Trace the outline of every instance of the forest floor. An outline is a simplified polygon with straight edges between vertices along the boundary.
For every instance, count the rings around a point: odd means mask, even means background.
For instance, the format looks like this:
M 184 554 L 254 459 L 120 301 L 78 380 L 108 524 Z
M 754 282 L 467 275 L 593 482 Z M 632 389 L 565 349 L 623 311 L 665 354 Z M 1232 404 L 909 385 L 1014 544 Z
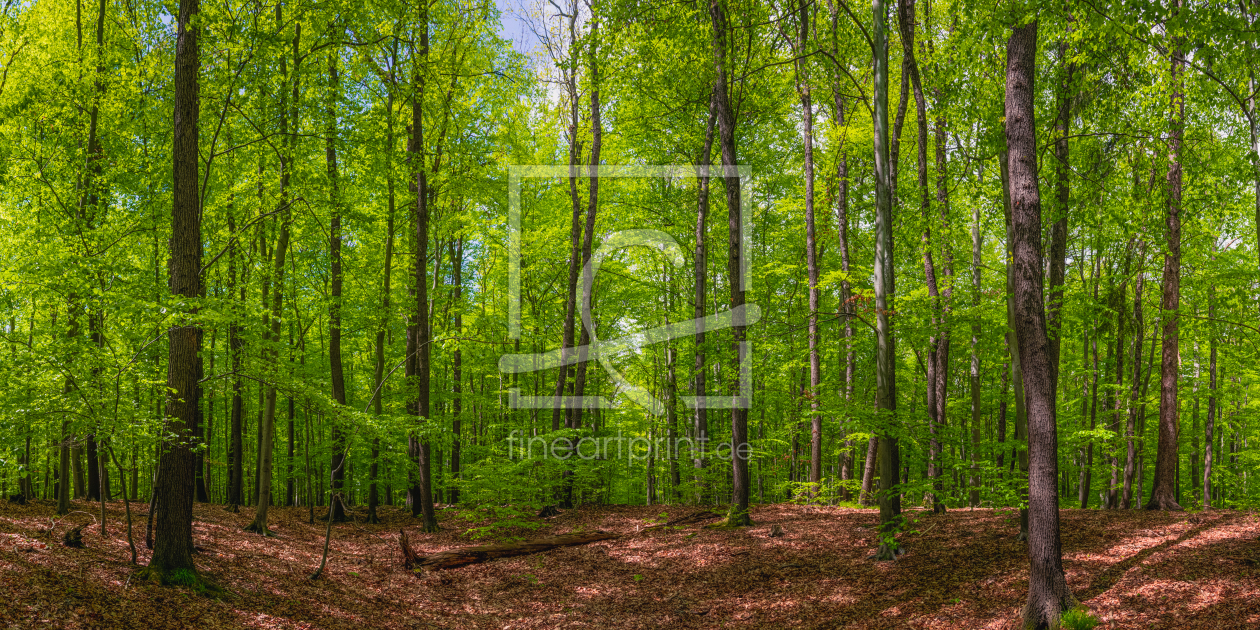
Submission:
M 421 555 L 473 543 L 464 535 L 470 524 L 441 509 L 442 533 L 421 535 L 415 521 L 396 508 L 385 507 L 382 525 L 342 524 L 335 527 L 324 578 L 308 580 L 319 562 L 326 527 L 308 524 L 306 508 L 273 509 L 271 539 L 242 532 L 252 513 L 228 513 L 220 506 L 196 505 L 195 538 L 199 571 L 225 590 L 220 600 L 133 579 L 121 501 L 109 504 L 106 539 L 94 523 L 83 530 L 84 549 L 65 548 L 60 542 L 65 529 L 98 518 L 99 505 L 76 501 L 73 513 L 47 534 L 54 508 L 45 502 L 24 506 L 0 503 L 0 628 L 382 628 L 1012 628 L 1026 596 L 1028 568 L 1025 545 L 1015 540 L 1017 518 L 1012 510 L 960 509 L 939 517 L 909 510 L 912 531 L 900 535 L 907 553 L 895 562 L 874 563 L 876 511 L 774 504 L 753 509 L 753 527 L 740 530 L 707 529 L 701 525 L 643 531 L 667 511 L 670 519 L 696 511 L 689 506 L 588 507 L 552 516 L 540 530 L 507 532 L 525 538 L 596 529 L 625 534 L 622 538 L 442 571 L 415 574 L 403 568 L 398 533 L 403 527 Z M 1244 512 L 1168 513 L 1062 510 L 1062 540 L 1068 585 L 1102 622 L 1098 628 L 1260 628 L 1260 515 Z M 137 547 L 144 565 L 144 504 L 132 504 Z M 769 537 L 773 524 L 782 527 L 783 536 Z

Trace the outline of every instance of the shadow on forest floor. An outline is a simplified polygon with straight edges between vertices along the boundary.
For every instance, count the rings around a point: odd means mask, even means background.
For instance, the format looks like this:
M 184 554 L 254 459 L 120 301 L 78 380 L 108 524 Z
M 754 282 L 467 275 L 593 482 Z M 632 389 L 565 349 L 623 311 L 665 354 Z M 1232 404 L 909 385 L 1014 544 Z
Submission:
M 875 546 L 875 511 L 770 504 L 753 509 L 753 528 L 717 531 L 699 526 L 641 532 L 663 511 L 675 518 L 697 509 L 683 506 L 587 507 L 552 517 L 537 531 L 508 532 L 526 538 L 597 529 L 626 534 L 618 539 L 415 576 L 402 569 L 397 534 L 404 527 L 421 554 L 475 543 L 462 534 L 475 525 L 441 510 L 443 532 L 425 535 L 405 512 L 385 507 L 382 525 L 336 525 L 324 580 L 307 580 L 319 562 L 324 526 L 307 524 L 305 509 L 279 508 L 273 514 L 274 539 L 241 532 L 253 514 L 225 512 L 220 506 L 196 505 L 195 537 L 200 571 L 233 593 L 220 601 L 132 580 L 121 503 L 109 504 L 107 538 L 93 524 L 84 529 L 85 549 L 69 549 L 58 544 L 64 528 L 95 520 L 96 506 L 83 503 L 47 537 L 52 505 L 0 506 L 0 628 L 42 626 L 72 628 L 508 628 L 1010 628 L 1027 593 L 1027 557 L 1010 510 L 954 510 L 940 517 L 908 510 L 914 524 L 900 538 L 908 553 L 897 562 L 879 563 L 866 559 Z M 1200 514 L 1062 510 L 1064 566 L 1071 589 L 1104 621 L 1098 628 L 1260 628 L 1260 521 L 1252 514 L 1221 512 Z M 132 505 L 142 565 L 149 554 L 143 545 L 145 505 Z M 775 524 L 785 535 L 768 536 Z

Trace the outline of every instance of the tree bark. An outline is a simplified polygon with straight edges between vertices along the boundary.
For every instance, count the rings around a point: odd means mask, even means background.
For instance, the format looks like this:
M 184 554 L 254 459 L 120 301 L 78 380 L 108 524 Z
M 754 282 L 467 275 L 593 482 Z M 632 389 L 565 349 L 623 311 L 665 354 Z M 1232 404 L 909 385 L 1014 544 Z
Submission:
M 940 296 L 932 250 L 931 223 L 931 200 L 928 189 L 927 162 L 927 115 L 918 62 L 914 53 L 916 17 L 914 0 L 900 0 L 898 4 L 898 24 L 901 37 L 903 57 L 903 72 L 908 76 L 916 106 L 917 138 L 916 147 L 917 185 L 920 198 L 920 211 L 923 228 L 921 243 L 925 282 L 931 306 L 933 332 L 929 340 L 926 361 L 926 401 L 929 433 L 927 475 L 932 482 L 932 492 L 928 494 L 935 513 L 944 513 L 944 507 L 940 500 L 942 491 L 939 460 L 942 454 L 939 439 L 942 399 L 938 398 L 938 379 L 943 382 L 945 376 L 939 373 L 938 352 L 942 329 Z M 899 123 L 903 114 L 900 110 L 898 116 Z
M 459 500 L 462 441 L 462 412 L 463 408 L 462 389 L 462 352 L 460 348 L 460 340 L 456 339 L 452 357 L 452 385 L 453 397 L 451 410 L 452 418 L 452 438 L 450 471 L 453 484 L 450 490 L 449 503 L 456 504 Z M 452 299 L 454 306 L 453 332 L 456 337 L 462 336 L 462 297 L 462 273 L 464 250 L 464 238 L 462 234 L 450 247 L 452 262 Z
M 410 148 L 415 184 L 416 201 L 414 223 L 416 231 L 414 267 L 416 300 L 415 353 L 416 394 L 415 411 L 421 422 L 430 423 L 430 330 L 428 301 L 427 268 L 429 225 L 427 170 L 424 146 L 424 131 L 423 110 L 429 47 L 429 26 L 428 5 L 421 2 L 419 47 L 414 76 L 416 90 L 412 105 L 412 140 Z M 427 532 L 437 531 L 438 527 L 433 502 L 430 461 L 430 447 L 427 439 L 413 437 L 412 450 L 418 470 L 417 487 L 413 489 L 412 514 L 423 518 L 423 530 Z
M 728 78 L 726 73 L 728 30 L 727 17 L 721 0 L 710 0 L 709 9 L 713 30 L 713 53 L 716 72 L 714 103 L 723 168 L 728 176 L 723 179 L 728 209 L 728 243 L 727 276 L 730 289 L 729 308 L 742 313 L 746 295 L 742 270 L 745 253 L 742 248 L 741 179 L 732 172 L 738 165 L 735 135 L 735 117 L 728 93 Z M 748 450 L 747 406 L 737 405 L 731 410 L 732 484 L 732 501 L 727 523 L 732 526 L 746 526 L 752 523 L 748 513 L 749 491 L 748 458 L 742 454 Z M 744 317 L 740 315 L 733 318 L 732 363 L 729 371 L 732 397 L 740 396 L 739 385 L 744 362 L 751 359 L 742 355 L 746 332 Z
M 280 226 L 276 245 L 272 254 L 273 264 L 271 282 L 274 288 L 270 298 L 270 312 L 267 317 L 268 329 L 264 331 L 267 340 L 279 343 L 281 331 L 285 264 L 291 236 L 292 212 L 289 197 L 289 185 L 294 157 L 295 138 L 287 133 L 290 118 L 296 132 L 299 122 L 296 116 L 300 73 L 298 49 L 301 35 L 300 22 L 294 22 L 294 35 L 292 41 L 292 53 L 294 61 L 291 90 L 292 103 L 281 102 L 282 115 L 280 123 L 282 135 L 287 136 L 286 151 L 281 161 L 280 190 Z M 274 384 L 266 387 L 259 428 L 255 517 L 246 530 L 265 536 L 269 535 L 268 518 L 271 496 L 273 467 L 272 463 L 277 389 Z M 274 345 L 264 352 L 264 362 L 278 367 L 278 356 Z M 282 57 L 281 71 L 288 84 L 287 65 Z M 276 7 L 276 24 L 282 24 L 281 7 Z
M 1169 144 L 1169 166 L 1167 175 L 1168 197 L 1165 222 L 1167 245 L 1164 261 L 1161 308 L 1162 330 L 1160 412 L 1157 454 L 1153 487 L 1150 498 L 1145 507 L 1149 510 L 1181 510 L 1175 496 L 1176 489 L 1175 476 L 1178 453 L 1177 447 L 1178 435 L 1179 301 L 1180 294 L 1182 175 L 1181 156 L 1184 125 L 1184 77 L 1185 61 L 1180 36 L 1173 38 L 1171 49 L 1170 80 L 1172 85 Z M 1179 12 L 1183 0 L 1172 0 L 1173 16 Z
M 159 576 L 175 571 L 194 572 L 192 533 L 193 482 L 195 455 L 191 447 L 196 433 L 197 361 L 201 339 L 201 328 L 187 319 L 170 328 L 165 433 L 168 437 L 159 460 L 158 485 L 155 489 L 155 537 L 149 569 Z M 169 290 L 177 299 L 194 300 L 201 294 L 202 233 L 199 197 L 198 111 L 199 93 L 198 0 L 180 0 L 176 22 L 175 91 L 173 113 L 173 189 L 172 230 L 168 268 Z M 185 318 L 196 316 L 190 312 Z
M 337 53 L 335 49 L 328 57 L 328 99 L 325 110 L 326 122 L 326 169 L 329 182 L 330 220 L 329 243 L 330 275 L 329 336 L 328 345 L 330 372 L 331 394 L 336 404 L 344 406 L 347 402 L 341 352 L 341 309 L 343 282 L 341 252 L 342 222 L 339 174 L 336 147 L 336 104 L 340 97 L 340 85 L 337 67 Z M 331 492 L 335 495 L 341 492 L 345 476 L 345 437 L 342 432 L 337 418 L 333 418 L 330 429 L 332 449 L 330 466 L 331 476 Z M 336 523 L 347 520 L 341 501 L 331 501 L 329 515 Z
M 876 321 L 876 408 L 880 418 L 878 457 L 880 468 L 880 504 L 881 542 L 876 554 L 878 560 L 893 560 L 896 550 L 892 538 L 900 523 L 900 494 L 894 491 L 900 466 L 898 442 L 891 428 L 896 421 L 896 393 L 895 340 L 892 329 L 891 312 L 894 307 L 895 283 L 893 263 L 892 212 L 892 183 L 888 123 L 888 46 L 886 37 L 887 7 L 884 0 L 873 0 L 873 42 L 874 106 L 873 110 L 875 183 L 875 240 L 874 285 Z
M 381 315 L 375 337 L 375 344 L 372 403 L 374 414 L 379 417 L 383 411 L 382 401 L 384 376 L 386 335 L 390 319 L 390 298 L 394 240 L 396 202 L 394 172 L 394 154 L 396 143 L 393 108 L 396 86 L 392 74 L 387 86 L 386 121 L 386 151 L 389 167 L 386 171 L 387 201 L 386 235 L 381 294 Z M 374 438 L 372 445 L 372 458 L 369 471 L 370 479 L 367 519 L 368 523 L 379 523 L 377 509 L 379 504 L 378 481 L 380 443 L 379 438 Z M 391 67 L 397 67 L 396 43 L 391 49 Z
M 1038 188 L 1034 96 L 1035 59 L 1038 23 L 1033 21 L 1014 29 L 1007 45 L 1006 87 L 1006 126 L 1011 192 L 1015 327 L 1028 407 L 1029 479 L 1029 596 L 1022 613 L 1025 628 L 1056 627 L 1062 613 L 1075 605 L 1076 601 L 1067 586 L 1062 564 L 1057 485 L 1057 441 L 1055 396 L 1042 290 L 1041 232 L 1041 206 Z
M 707 264 L 707 220 L 709 211 L 710 183 L 709 169 L 712 163 L 712 147 L 716 120 L 715 103 L 717 88 L 715 84 L 710 95 L 708 116 L 703 149 L 698 160 L 697 216 L 695 229 L 694 278 L 694 317 L 697 321 L 694 337 L 695 344 L 692 380 L 692 392 L 697 398 L 706 396 L 706 370 L 705 328 L 702 322 L 706 312 Z M 700 504 L 707 503 L 706 482 L 703 472 L 707 465 L 704 455 L 708 439 L 708 418 L 706 405 L 697 404 L 693 412 L 693 430 L 696 441 L 701 447 L 693 460 L 693 465 L 696 470 L 697 499 Z
M 1129 509 L 1136 506 L 1132 494 L 1136 457 L 1134 437 L 1137 419 L 1141 379 L 1141 353 L 1144 333 L 1143 326 L 1142 297 L 1145 273 L 1140 270 L 1135 280 L 1134 291 L 1133 316 L 1133 379 L 1131 385 L 1128 419 L 1126 429 L 1126 457 L 1123 478 L 1123 492 L 1121 505 L 1122 509 Z M 1140 259 L 1140 265 L 1144 264 L 1144 255 Z
M 821 364 L 818 346 L 819 266 L 816 240 L 813 141 L 813 106 L 810 80 L 806 59 L 802 57 L 796 62 L 797 88 L 802 110 L 803 130 L 805 194 L 806 250 L 808 281 L 808 304 L 809 388 L 806 396 L 810 404 L 811 460 L 808 481 L 813 484 L 812 492 L 817 495 L 822 479 L 822 419 L 819 394 L 821 375 Z M 808 41 L 811 22 L 808 0 L 801 0 L 799 7 L 799 26 L 797 42 L 798 55 L 803 55 Z

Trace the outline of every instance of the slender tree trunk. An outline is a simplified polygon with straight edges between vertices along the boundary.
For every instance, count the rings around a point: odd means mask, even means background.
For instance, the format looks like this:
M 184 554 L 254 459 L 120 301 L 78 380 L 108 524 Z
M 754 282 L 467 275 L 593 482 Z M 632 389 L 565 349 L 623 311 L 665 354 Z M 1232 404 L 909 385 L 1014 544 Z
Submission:
M 1213 463 L 1214 435 L 1215 421 L 1218 409 L 1217 376 L 1217 338 L 1215 326 L 1209 326 L 1209 392 L 1205 425 L 1205 445 L 1202 484 L 1202 509 L 1208 509 L 1212 507 L 1213 488 L 1211 481 Z M 1215 318 L 1215 291 L 1213 287 L 1209 287 L 1208 315 L 1210 321 Z
M 452 358 L 452 387 L 453 395 L 451 412 L 452 416 L 452 438 L 450 471 L 453 484 L 450 491 L 449 503 L 454 504 L 459 503 L 462 441 L 462 412 L 463 408 L 462 389 L 462 352 L 460 348 L 460 340 L 456 338 Z M 462 234 L 450 247 L 452 260 L 452 281 L 453 285 L 452 300 L 454 307 L 453 334 L 457 337 L 462 336 L 462 314 L 463 310 L 462 295 L 462 275 L 464 248 L 464 238 Z
M 1024 626 L 1028 628 L 1057 627 L 1061 614 L 1077 604 L 1067 585 L 1062 564 L 1057 485 L 1057 442 L 1055 394 L 1042 290 L 1041 213 L 1037 174 L 1036 131 L 1034 116 L 1034 81 L 1038 23 L 1033 21 L 1016 28 L 1007 43 L 1006 128 L 1011 189 L 1015 326 L 1028 405 L 1029 481 L 1029 597 L 1023 611 Z
M 694 338 L 695 342 L 692 392 L 697 399 L 706 396 L 706 371 L 705 329 L 703 323 L 706 311 L 707 265 L 707 220 L 709 211 L 710 181 L 709 171 L 712 161 L 712 147 L 716 117 L 715 109 L 717 85 L 712 88 L 703 150 L 698 160 L 697 216 L 695 229 L 694 278 L 694 301 L 693 314 L 697 322 Z M 708 424 L 707 405 L 697 404 L 693 411 L 693 430 L 696 442 L 700 447 L 692 461 L 696 472 L 695 480 L 698 488 L 698 502 L 703 504 L 709 501 L 704 474 L 707 465 L 705 456 L 708 438 Z
M 887 107 L 888 97 L 888 47 L 886 35 L 887 7 L 884 0 L 873 0 L 873 42 L 874 106 L 873 110 L 875 182 L 875 242 L 874 283 L 876 322 L 876 402 L 881 425 L 891 427 L 896 421 L 896 395 L 895 340 L 892 329 L 891 312 L 894 307 L 895 279 L 893 272 L 892 205 L 892 183 L 888 123 Z M 879 432 L 878 457 L 880 468 L 880 515 L 882 542 L 876 554 L 879 560 L 894 559 L 896 550 L 889 542 L 900 521 L 900 493 L 894 491 L 900 467 L 898 442 L 894 432 L 884 428 Z
M 195 461 L 192 445 L 196 432 L 197 362 L 202 330 L 192 322 L 182 321 L 170 329 L 165 432 L 167 436 L 159 462 L 158 485 L 155 489 L 155 537 L 149 569 L 157 578 L 174 571 L 195 571 L 192 559 L 193 466 Z M 186 299 L 196 299 L 201 293 L 202 232 L 199 197 L 198 110 L 199 93 L 198 0 L 180 0 L 176 22 L 176 46 L 173 133 L 173 206 L 168 273 L 170 294 Z
M 600 112 L 599 69 L 597 65 L 600 21 L 594 16 L 590 19 L 591 29 L 588 38 L 590 42 L 590 82 L 591 86 L 590 105 L 592 141 L 589 159 L 589 194 L 583 236 L 581 257 L 583 273 L 582 286 L 593 288 L 593 277 L 584 275 L 591 258 L 598 207 L 600 153 L 602 145 L 602 124 Z M 588 363 L 584 349 L 576 369 L 574 391 L 576 396 L 583 396 L 585 392 Z M 576 407 L 569 410 L 567 426 L 571 428 L 581 428 L 583 408 Z M 583 325 L 579 338 L 578 346 L 585 347 L 590 343 L 590 332 Z M 571 484 L 566 483 L 565 497 L 567 503 L 571 504 Z M 594 297 L 583 294 L 583 298 L 589 303 Z
M 1049 250 L 1049 293 L 1046 307 L 1051 369 L 1051 385 L 1056 393 L 1059 381 L 1063 298 L 1066 272 L 1066 250 L 1070 201 L 1070 185 L 1069 136 L 1072 113 L 1072 84 L 1075 66 L 1068 60 L 1071 51 L 1067 41 L 1063 39 L 1058 46 L 1060 63 L 1064 65 L 1059 74 L 1060 79 L 1056 95 L 1057 112 L 1054 144 L 1056 203 Z M 1069 17 L 1068 33 L 1072 32 L 1071 18 Z
M 1013 441 L 1017 443 L 1010 463 L 1012 471 L 1018 463 L 1021 476 L 1027 477 L 1029 463 L 1027 450 L 1028 436 L 1027 404 L 1022 356 L 1018 337 L 1015 329 L 1017 318 L 1013 296 L 1016 288 L 1015 267 L 1013 263 L 1008 263 L 1006 271 L 1006 314 L 1007 322 L 1006 341 L 1010 359 L 1010 379 L 1013 385 L 1015 404 L 1015 417 Z M 1004 216 L 1007 232 L 1007 256 L 1013 260 L 1014 226 L 1013 201 L 1013 188 L 1009 150 L 1000 154 L 1003 184 L 1004 204 Z M 1028 507 L 1020 509 L 1020 531 L 1016 538 L 1022 541 L 1028 539 Z
M 1136 507 L 1132 494 L 1136 455 L 1134 437 L 1137 418 L 1141 379 L 1141 354 L 1144 331 L 1143 327 L 1142 296 L 1145 273 L 1140 271 L 1135 278 L 1133 312 L 1133 380 L 1131 386 L 1129 406 L 1129 415 L 1126 428 L 1126 457 L 1123 480 L 1122 510 Z M 1144 264 L 1144 254 L 1139 261 Z
M 1184 72 L 1185 62 L 1181 38 L 1174 36 L 1171 48 L 1170 79 L 1172 85 L 1169 144 L 1169 166 L 1167 175 L 1168 195 L 1166 221 L 1167 250 L 1164 259 L 1161 308 L 1162 332 L 1160 414 L 1154 485 L 1146 510 L 1181 510 L 1175 498 L 1175 473 L 1178 456 L 1178 395 L 1179 337 L 1178 314 L 1180 293 L 1182 176 L 1181 157 L 1184 122 Z M 1173 15 L 1179 12 L 1183 0 L 1172 0 Z
M 374 414 L 379 417 L 383 411 L 382 403 L 384 375 L 386 334 L 391 316 L 390 311 L 390 301 L 392 263 L 394 244 L 395 216 L 396 205 L 394 171 L 394 152 L 396 144 L 393 109 L 396 85 L 391 82 L 388 87 L 386 114 L 386 152 L 390 167 L 386 171 L 387 198 L 388 208 L 381 294 L 381 318 L 376 332 L 375 345 L 372 403 Z M 370 482 L 367 519 L 368 523 L 378 523 L 378 472 L 380 445 L 379 438 L 374 438 L 372 445 L 372 458 L 369 472 Z M 397 67 L 396 47 L 391 52 L 391 67 Z
M 300 73 L 298 49 L 301 35 L 300 21 L 295 21 L 292 51 L 294 62 L 291 91 L 291 103 L 281 102 L 282 116 L 280 123 L 282 135 L 288 136 L 285 155 L 281 161 L 280 198 L 281 209 L 279 235 L 273 252 L 272 291 L 266 339 L 278 344 L 281 332 L 285 266 L 291 235 L 292 213 L 289 200 L 289 181 L 291 175 L 295 141 L 288 133 L 288 120 L 292 120 L 295 131 L 299 123 L 296 115 Z M 264 536 L 271 535 L 268 525 L 268 513 L 271 501 L 275 423 L 277 389 L 274 384 L 266 387 L 259 427 L 259 449 L 257 462 L 258 476 L 254 520 L 245 529 Z M 276 348 L 273 346 L 264 352 L 264 362 L 278 367 Z M 282 57 L 281 72 L 287 83 L 287 65 Z M 282 24 L 281 8 L 276 6 L 276 24 Z
M 797 89 L 802 109 L 804 156 L 806 243 L 809 315 L 808 328 L 809 363 L 809 388 L 806 396 L 810 403 L 811 459 L 808 481 L 814 485 L 812 491 L 816 496 L 822 480 L 822 418 L 820 404 L 821 361 L 818 347 L 819 265 L 816 240 L 813 141 L 813 106 L 810 79 L 805 59 L 801 58 L 796 64 Z M 809 1 L 801 0 L 799 7 L 799 26 L 797 42 L 798 55 L 804 53 L 809 37 L 809 29 L 812 24 Z
M 977 508 L 980 504 L 981 479 L 978 466 L 979 453 L 982 434 L 981 427 L 981 363 L 978 345 L 982 333 L 980 320 L 977 316 L 972 323 L 970 367 L 969 377 L 972 433 L 970 460 L 971 468 L 969 505 Z M 979 313 L 982 286 L 982 271 L 983 231 L 981 223 L 980 204 L 974 204 L 972 216 L 972 259 L 971 263 L 972 283 L 972 308 Z
M 336 105 L 340 97 L 340 85 L 337 66 L 337 52 L 335 48 L 328 56 L 328 101 L 325 108 L 326 126 L 326 170 L 329 183 L 330 218 L 329 239 L 330 277 L 329 336 L 328 344 L 331 394 L 336 404 L 344 406 L 346 402 L 345 382 L 341 354 L 341 312 L 343 281 L 341 252 L 342 230 L 341 198 L 336 146 L 337 140 Z M 331 493 L 341 494 L 345 476 L 345 438 L 335 416 L 331 425 Z M 346 518 L 341 501 L 332 501 L 329 516 L 336 522 L 344 522 Z
M 578 277 L 581 264 L 580 245 L 582 207 L 578 191 L 579 167 L 582 152 L 578 134 L 580 120 L 577 81 L 577 40 L 575 26 L 578 6 L 575 0 L 568 14 L 569 52 L 564 80 L 570 103 L 570 125 L 568 129 L 569 188 L 572 211 L 570 231 L 570 251 L 568 277 L 562 344 L 562 358 L 566 358 L 575 344 L 575 323 Z M 568 417 L 562 404 L 568 384 L 568 360 L 562 360 L 558 370 L 552 419 L 552 431 L 559 431 L 562 415 L 568 425 Z
M 410 146 L 416 193 L 415 220 L 416 233 L 415 248 L 416 329 L 415 333 L 416 413 L 424 423 L 430 422 L 430 331 L 427 277 L 427 265 L 429 230 L 428 186 L 424 141 L 423 107 L 429 50 L 429 21 L 427 4 L 421 3 L 420 28 L 420 40 L 414 78 L 416 90 L 412 106 L 412 142 Z M 436 532 L 438 528 L 433 502 L 430 461 L 430 447 L 427 439 L 413 437 L 413 449 L 418 469 L 418 486 L 415 490 L 412 508 L 413 516 L 421 515 L 423 519 L 423 531 Z
M 745 302 L 745 292 L 742 268 L 746 254 L 743 250 L 741 205 L 741 178 L 729 176 L 738 164 L 736 148 L 734 111 L 728 95 L 728 79 L 726 71 L 729 33 L 726 14 L 721 0 L 710 0 L 709 8 L 713 29 L 713 51 L 716 73 L 716 86 L 714 92 L 714 103 L 723 168 L 728 176 L 723 178 L 728 210 L 728 244 L 727 277 L 730 288 L 730 308 L 741 313 Z M 748 454 L 747 407 L 738 405 L 731 409 L 732 485 L 732 501 L 727 523 L 733 526 L 744 526 L 752 524 L 748 513 L 749 495 Z M 732 397 L 740 396 L 740 384 L 745 362 L 752 358 L 744 356 L 746 331 L 744 316 L 733 317 L 732 361 L 728 370 Z

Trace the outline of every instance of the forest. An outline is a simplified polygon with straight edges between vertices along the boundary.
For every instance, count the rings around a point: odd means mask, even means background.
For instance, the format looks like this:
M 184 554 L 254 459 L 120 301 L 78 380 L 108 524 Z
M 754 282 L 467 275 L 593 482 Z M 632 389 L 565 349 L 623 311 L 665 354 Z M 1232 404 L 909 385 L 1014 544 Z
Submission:
M 497 628 L 1246 628 L 1260 625 L 1260 435 L 1260 208 L 1260 2 L 1187 0 L 732 0 L 275 0 L 8 0 L 0 18 L 0 627 Z

